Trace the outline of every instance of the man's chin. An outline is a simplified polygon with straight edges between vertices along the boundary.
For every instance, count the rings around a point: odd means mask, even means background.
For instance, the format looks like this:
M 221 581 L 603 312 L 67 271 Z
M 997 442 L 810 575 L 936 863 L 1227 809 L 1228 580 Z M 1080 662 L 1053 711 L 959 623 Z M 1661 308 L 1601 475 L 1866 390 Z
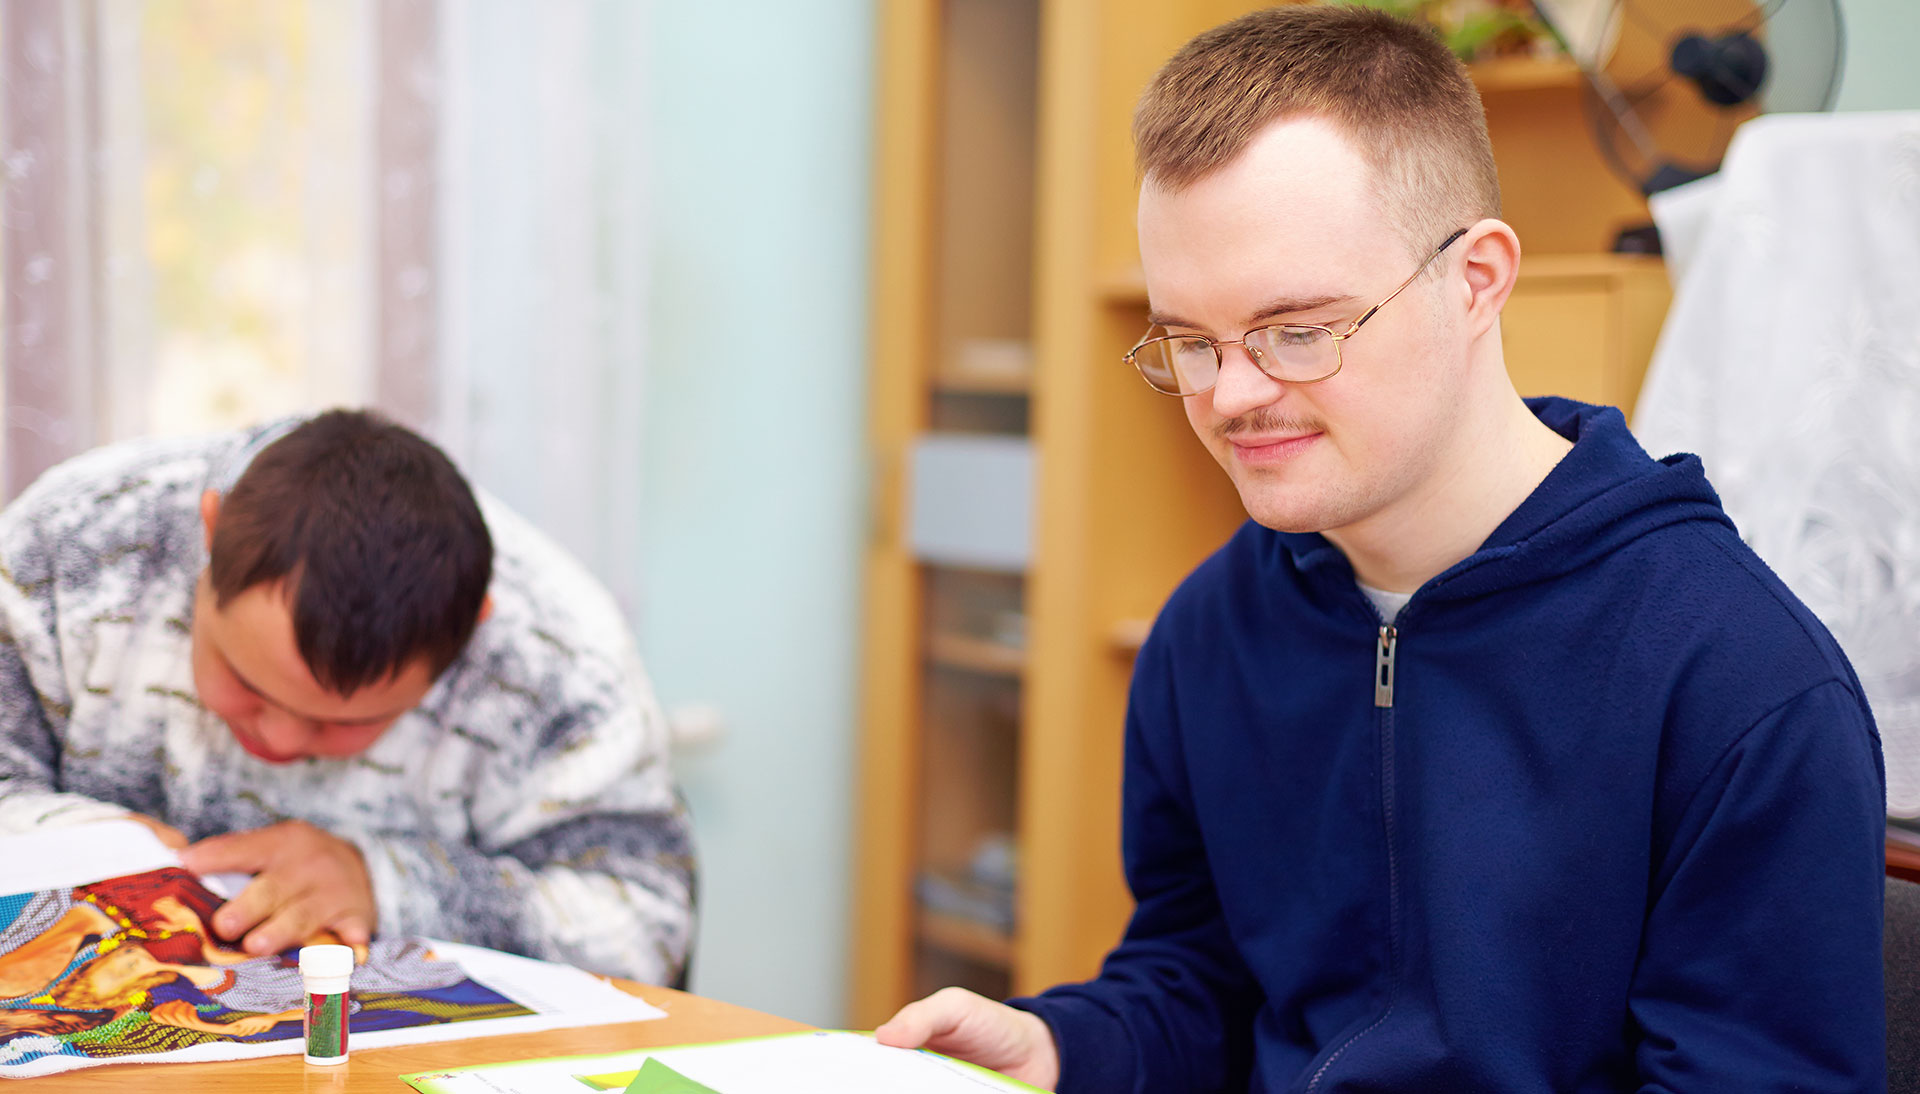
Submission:
M 278 765 L 289 764 L 303 758 L 300 754 L 284 755 L 270 751 L 243 732 L 229 727 L 234 738 L 249 754 L 267 763 Z
M 1286 533 L 1315 533 L 1325 531 L 1326 527 L 1323 523 L 1300 517 L 1287 513 L 1273 514 L 1255 510 L 1250 507 L 1249 514 L 1255 522 L 1271 530 Z
M 1322 532 L 1335 526 L 1330 508 L 1318 499 L 1303 497 L 1300 491 L 1276 490 L 1271 482 L 1254 481 L 1250 482 L 1237 479 L 1235 483 L 1244 509 L 1255 522 L 1274 531 L 1293 533 L 1309 533 Z

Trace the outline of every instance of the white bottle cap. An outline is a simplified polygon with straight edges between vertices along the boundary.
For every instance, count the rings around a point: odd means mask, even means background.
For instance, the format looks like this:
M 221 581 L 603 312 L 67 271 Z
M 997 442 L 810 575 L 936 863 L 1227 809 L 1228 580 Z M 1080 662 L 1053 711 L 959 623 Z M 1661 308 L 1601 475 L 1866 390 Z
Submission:
M 354 951 L 346 945 L 323 944 L 302 947 L 299 952 L 299 967 L 303 978 L 332 980 L 348 978 L 354 969 Z

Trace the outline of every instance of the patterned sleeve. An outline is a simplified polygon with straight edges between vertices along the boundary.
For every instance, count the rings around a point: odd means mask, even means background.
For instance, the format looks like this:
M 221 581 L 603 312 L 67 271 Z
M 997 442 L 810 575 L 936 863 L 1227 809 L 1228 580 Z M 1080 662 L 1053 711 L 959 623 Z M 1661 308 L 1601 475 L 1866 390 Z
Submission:
M 481 746 L 485 754 L 469 806 L 470 840 L 458 842 L 393 833 L 362 840 L 384 932 L 414 933 L 478 944 L 653 983 L 673 983 L 684 967 L 692 935 L 693 855 L 689 820 L 669 771 L 665 724 L 629 639 L 613 686 L 579 688 L 573 701 L 525 702 L 523 709 L 540 711 L 526 733 L 504 734 L 477 728 L 500 723 L 498 717 L 477 717 L 474 725 L 461 725 L 457 706 L 442 716 L 457 720 L 443 728 Z M 482 687 L 513 691 L 491 678 Z
M 42 827 L 63 826 L 125 815 L 126 808 L 59 790 L 60 737 L 72 708 L 58 640 L 55 590 L 59 579 L 54 544 L 60 541 L 59 476 L 52 474 L 0 513 L 0 834 L 13 834 Z

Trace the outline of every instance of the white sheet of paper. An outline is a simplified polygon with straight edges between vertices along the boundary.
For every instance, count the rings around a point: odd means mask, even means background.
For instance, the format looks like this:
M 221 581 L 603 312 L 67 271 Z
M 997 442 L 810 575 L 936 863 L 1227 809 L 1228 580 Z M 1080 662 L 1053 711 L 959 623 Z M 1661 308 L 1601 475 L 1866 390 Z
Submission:
M 653 1057 L 682 1075 L 722 1094 L 870 1094 L 984 1094 L 1035 1090 L 1025 1084 L 929 1053 L 885 1047 L 861 1033 L 823 1031 L 712 1044 L 643 1050 L 609 1055 L 538 1060 L 411 1076 L 407 1081 L 430 1094 L 581 1094 L 586 1088 L 579 1076 L 632 1072 Z
M 7 862 L 6 875 L 0 886 L 8 894 L 66 888 L 180 864 L 178 856 L 162 844 L 149 828 L 133 820 L 114 820 L 0 837 L 0 862 Z

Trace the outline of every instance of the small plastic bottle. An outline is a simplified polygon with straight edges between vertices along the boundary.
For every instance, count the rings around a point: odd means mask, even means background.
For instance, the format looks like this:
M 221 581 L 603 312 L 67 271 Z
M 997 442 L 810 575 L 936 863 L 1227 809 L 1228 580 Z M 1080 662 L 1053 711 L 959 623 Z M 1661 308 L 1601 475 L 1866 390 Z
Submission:
M 299 950 L 299 965 L 307 998 L 304 1017 L 305 1059 L 308 1064 L 331 1065 L 345 1062 L 348 1057 L 348 1013 L 349 983 L 354 965 L 353 949 L 343 945 L 312 945 Z

